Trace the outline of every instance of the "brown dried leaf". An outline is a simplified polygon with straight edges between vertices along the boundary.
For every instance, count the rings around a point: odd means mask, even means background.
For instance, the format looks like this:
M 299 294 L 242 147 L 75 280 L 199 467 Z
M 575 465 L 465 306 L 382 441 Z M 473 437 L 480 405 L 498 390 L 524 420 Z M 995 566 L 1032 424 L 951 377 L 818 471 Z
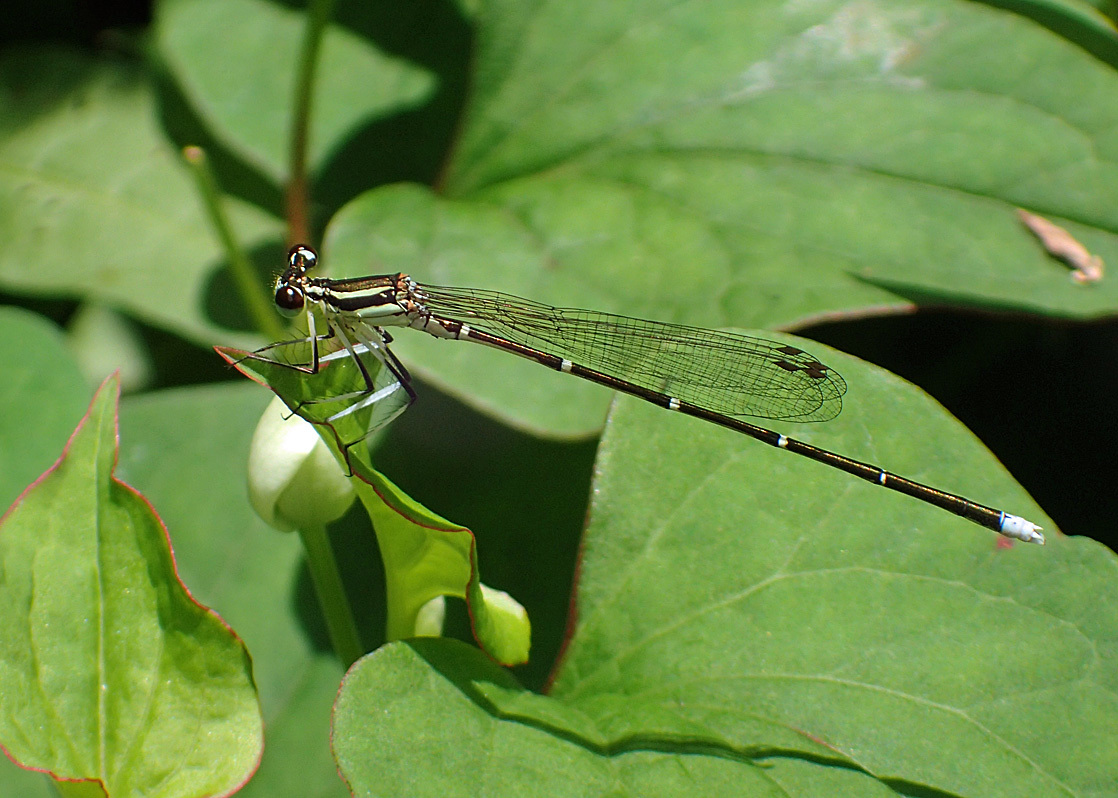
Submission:
M 1081 283 L 1097 282 L 1103 275 L 1103 262 L 1100 256 L 1091 254 L 1085 246 L 1064 229 L 1042 217 L 1019 208 L 1017 213 L 1022 222 L 1035 234 L 1050 254 L 1064 261 L 1073 268 L 1072 278 Z

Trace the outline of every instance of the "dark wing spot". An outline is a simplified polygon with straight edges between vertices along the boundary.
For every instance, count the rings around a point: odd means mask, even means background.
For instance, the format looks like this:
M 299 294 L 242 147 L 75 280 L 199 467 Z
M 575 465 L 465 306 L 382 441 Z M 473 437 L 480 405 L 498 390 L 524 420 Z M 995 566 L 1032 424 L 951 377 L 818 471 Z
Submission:
M 818 361 L 814 361 L 804 364 L 797 364 L 782 360 L 774 360 L 773 364 L 790 372 L 802 371 L 804 374 L 813 379 L 827 379 L 829 375 L 828 372 L 828 367 Z

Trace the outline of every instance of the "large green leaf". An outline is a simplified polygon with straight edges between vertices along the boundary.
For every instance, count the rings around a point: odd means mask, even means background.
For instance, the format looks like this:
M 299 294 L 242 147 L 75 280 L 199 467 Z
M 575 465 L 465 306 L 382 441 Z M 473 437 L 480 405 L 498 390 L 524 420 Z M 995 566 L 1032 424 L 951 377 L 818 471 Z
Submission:
M 451 196 L 485 197 L 507 208 L 541 239 L 541 249 L 594 284 L 651 270 L 683 279 L 660 284 L 663 291 L 717 277 L 719 323 L 767 327 L 825 312 L 924 298 L 1079 315 L 1099 314 L 1115 306 L 1116 289 L 1083 290 L 1041 251 L 1013 214 L 1018 205 L 1059 219 L 1108 261 L 1118 255 L 1115 192 L 1118 108 L 1106 101 L 1118 87 L 1118 75 L 1081 50 L 1022 17 L 962 2 L 817 3 L 790 9 L 782 4 L 721 2 L 685 5 L 650 0 L 637 7 L 540 3 L 517 14 L 498 0 L 483 21 L 479 62 L 500 58 L 478 93 L 446 184 Z M 582 35 L 570 38 L 565 24 L 577 13 Z M 706 254 L 693 263 L 687 247 L 701 241 Z
M 871 795 L 887 786 L 908 793 L 989 796 L 1103 795 L 1118 778 L 1118 706 L 1113 699 L 1118 658 L 1118 559 L 1095 543 L 1050 532 L 1048 546 L 1005 545 L 994 535 L 942 511 L 715 427 L 624 398 L 613 415 L 600 449 L 591 522 L 584 541 L 574 632 L 548 698 L 524 692 L 506 677 L 446 645 L 384 648 L 360 663 L 347 679 L 335 714 L 334 744 L 345 775 L 359 795 L 391 794 L 402 783 L 410 794 L 587 794 L 613 789 L 644 795 L 639 778 L 656 773 L 656 795 L 761 794 L 778 787 L 793 795 Z M 926 397 L 888 374 L 822 350 L 859 386 L 858 403 L 827 425 L 783 425 L 784 432 L 1028 516 L 1044 518 L 977 441 Z M 404 727 L 424 729 L 422 745 L 400 739 Z
M 121 476 L 140 488 L 157 505 L 172 532 L 179 571 L 197 598 L 216 609 L 239 633 L 252 653 L 254 674 L 265 719 L 266 741 L 261 767 L 240 795 L 273 797 L 346 796 L 328 747 L 329 710 L 344 670 L 328 647 L 304 562 L 299 536 L 278 533 L 255 516 L 246 497 L 246 461 L 250 438 L 270 395 L 256 386 L 235 384 L 169 390 L 127 399 L 122 408 Z M 361 551 L 345 551 L 344 558 L 360 562 Z
M 422 279 L 461 282 L 471 276 L 500 289 L 537 282 L 538 298 L 711 326 L 786 326 L 838 312 L 896 309 L 921 300 L 1087 317 L 1107 312 L 1117 304 L 1113 281 L 1077 286 L 1018 221 L 1013 209 L 1023 205 L 1062 224 L 1105 260 L 1115 261 L 1113 69 L 1020 15 L 962 2 L 891 2 L 857 6 L 719 2 L 681 5 L 652 0 L 616 8 L 588 2 L 524 4 L 493 0 L 475 18 L 478 39 L 469 105 L 438 190 L 457 204 L 432 206 L 426 230 L 383 210 L 400 196 L 390 193 L 361 218 L 361 235 L 327 253 L 337 274 L 408 268 Z M 213 323 L 229 299 L 211 276 L 219 260 L 191 188 L 157 126 L 145 80 L 118 64 L 93 64 L 68 53 L 21 51 L 4 61 L 7 103 L 0 157 L 9 166 L 6 257 L 0 259 L 0 280 L 22 290 L 94 296 L 199 340 L 235 339 Z M 282 174 L 283 117 L 299 21 L 277 4 L 240 0 L 234 5 L 181 0 L 161 7 L 158 48 L 210 131 L 270 175 Z M 426 78 L 338 27 L 325 41 L 312 160 L 320 161 L 370 118 L 410 107 L 425 95 Z M 434 360 L 424 371 L 456 384 L 480 406 L 500 405 L 519 423 L 580 434 L 594 426 L 601 407 L 581 412 L 578 426 L 533 404 L 547 389 L 529 379 L 522 399 L 494 400 L 481 383 L 522 382 L 484 376 L 462 384 L 453 370 Z M 453 241 L 439 240 L 440 221 L 468 213 L 503 217 L 503 229 L 483 226 Z M 267 217 L 240 206 L 236 232 L 247 242 L 276 232 Z M 525 280 L 509 281 L 482 268 L 488 262 L 516 263 Z M 364 163 L 348 154 L 346 174 L 364 174 L 378 156 Z M 395 243 L 413 235 L 410 259 Z M 262 78 L 225 81 L 230 73 Z
M 228 306 L 238 302 L 217 272 L 222 260 L 216 236 L 206 218 L 196 189 L 175 148 L 159 129 L 157 104 L 145 73 L 122 62 L 97 61 L 64 49 L 7 49 L 0 59 L 0 229 L 6 244 L 0 252 L 0 283 L 5 290 L 55 296 L 94 298 L 131 313 L 148 322 L 201 342 L 254 340 L 215 321 L 222 316 L 230 323 Z M 249 247 L 279 233 L 275 220 L 251 206 L 230 200 L 229 206 L 241 243 Z
M 594 745 L 577 733 L 587 718 L 543 698 L 551 712 L 540 719 L 501 718 L 488 699 L 491 694 L 532 698 L 478 652 L 453 641 L 418 640 L 384 647 L 357 664 L 346 677 L 335 712 L 334 744 L 341 771 L 355 796 L 407 796 L 449 798 L 487 796 L 587 796 L 610 795 L 770 798 L 854 795 L 883 798 L 897 794 L 854 769 L 830 767 L 824 762 L 775 755 L 754 764 L 732 754 L 721 756 L 698 745 L 685 754 L 671 749 L 679 747 L 636 740 L 611 748 Z
M 0 503 L 5 508 L 57 459 L 76 424 L 87 408 L 90 390 L 73 358 L 66 349 L 61 332 L 55 325 L 40 316 L 18 308 L 0 307 L 0 367 L 6 376 L 0 387 Z M 30 797 L 53 798 L 57 793 L 43 775 L 20 769 L 0 756 L 0 793 Z
M 219 138 L 279 184 L 288 178 L 296 76 L 306 17 L 301 13 L 269 0 L 168 0 L 159 4 L 156 32 L 161 51 L 192 102 Z M 338 26 L 330 26 L 322 42 L 310 136 L 309 169 L 316 172 L 358 127 L 372 120 L 413 107 L 430 95 L 434 82 L 423 69 L 378 52 L 371 43 Z
M 13 760 L 65 781 L 89 781 L 111 796 L 185 796 L 226 793 L 247 780 L 261 755 L 262 729 L 249 657 L 239 638 L 211 611 L 196 602 L 178 580 L 166 530 L 142 495 L 113 477 L 117 456 L 116 381 L 110 378 L 101 388 L 58 463 L 19 498 L 0 523 L 0 558 L 3 562 L 0 676 L 4 688 L 0 716 L 0 740 Z
M 0 386 L 0 504 L 4 509 L 57 459 L 76 424 L 87 408 L 90 390 L 75 362 L 66 349 L 61 333 L 56 326 L 38 315 L 16 308 L 0 307 L 0 368 L 6 376 Z M 56 792 L 44 776 L 18 768 L 0 756 L 0 793 L 30 798 L 55 798 Z
M 1107 262 L 1118 262 L 1118 137 L 1118 78 L 1112 69 L 1041 26 L 1014 14 L 964 2 L 814 3 L 790 7 L 777 3 L 508 3 L 494 0 L 479 15 L 475 82 L 461 133 L 437 196 L 419 187 L 385 187 L 354 201 L 330 222 L 322 264 L 333 277 L 404 270 L 420 281 L 506 290 L 543 301 L 707 326 L 784 327 L 838 314 L 895 311 L 920 301 L 1088 318 L 1118 307 L 1118 281 L 1079 285 L 1019 221 L 1015 208 L 1024 206 L 1059 223 Z M 400 351 L 423 375 L 517 424 L 560 434 L 588 433 L 604 416 L 604 402 L 490 353 L 419 347 L 401 336 Z

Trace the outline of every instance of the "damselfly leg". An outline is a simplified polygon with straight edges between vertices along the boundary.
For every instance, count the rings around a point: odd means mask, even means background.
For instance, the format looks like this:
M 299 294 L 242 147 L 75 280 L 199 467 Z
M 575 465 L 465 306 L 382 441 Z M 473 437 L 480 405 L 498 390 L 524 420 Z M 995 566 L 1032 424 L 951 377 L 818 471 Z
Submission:
M 262 347 L 244 358 L 273 364 L 308 378 L 289 382 L 285 391 L 273 385 L 296 414 L 313 423 L 330 426 L 351 470 L 350 449 L 399 416 L 415 398 L 409 373 L 387 346 L 393 340 L 386 332 L 370 325 L 346 324 L 339 320 L 329 324 L 329 331 L 320 335 L 316 332 L 313 314 L 308 314 L 308 335 Z M 271 382 L 285 382 L 281 376 Z

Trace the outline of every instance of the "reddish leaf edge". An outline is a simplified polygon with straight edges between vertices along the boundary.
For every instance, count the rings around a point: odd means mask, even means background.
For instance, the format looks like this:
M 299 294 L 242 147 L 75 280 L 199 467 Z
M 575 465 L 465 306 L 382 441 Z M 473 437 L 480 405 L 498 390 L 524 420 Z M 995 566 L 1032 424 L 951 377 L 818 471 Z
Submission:
M 221 615 L 198 600 L 181 578 L 172 540 L 165 523 L 149 500 L 138 490 L 116 476 L 120 452 L 120 373 L 119 368 L 104 379 L 94 393 L 86 410 L 71 434 L 56 461 L 22 491 L 0 518 L 0 536 L 4 531 L 4 526 L 9 517 L 24 500 L 65 461 L 76 438 L 88 422 L 102 392 L 111 389 L 115 394 L 113 405 L 114 441 L 113 465 L 110 477 L 114 483 L 142 502 L 155 519 L 162 533 L 170 558 L 174 578 L 190 602 L 205 613 L 211 616 L 237 641 L 252 667 L 252 656 L 243 640 Z M 49 776 L 53 780 L 66 783 L 96 784 L 103 795 L 109 798 L 106 786 L 99 778 L 72 778 L 58 775 L 48 769 L 25 765 L 15 758 L 0 741 L 0 752 L 13 764 L 21 769 Z M 213 798 L 227 798 L 239 792 L 257 772 L 262 761 L 264 744 L 258 747 L 254 764 L 243 780 L 226 792 Z M 260 723 L 263 728 L 263 716 L 261 712 Z

